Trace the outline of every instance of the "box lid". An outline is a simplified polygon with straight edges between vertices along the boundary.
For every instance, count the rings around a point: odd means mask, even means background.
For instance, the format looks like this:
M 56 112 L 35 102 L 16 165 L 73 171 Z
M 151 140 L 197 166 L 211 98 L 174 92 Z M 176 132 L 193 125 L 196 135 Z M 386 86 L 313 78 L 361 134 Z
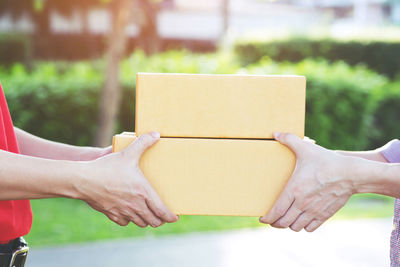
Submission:
M 136 102 L 136 131 L 138 135 L 152 131 L 159 131 L 162 137 L 232 138 L 265 139 L 273 139 L 273 132 L 290 132 L 302 137 L 304 136 L 305 108 L 305 90 L 306 80 L 304 76 L 235 75 L 181 74 L 137 73 Z

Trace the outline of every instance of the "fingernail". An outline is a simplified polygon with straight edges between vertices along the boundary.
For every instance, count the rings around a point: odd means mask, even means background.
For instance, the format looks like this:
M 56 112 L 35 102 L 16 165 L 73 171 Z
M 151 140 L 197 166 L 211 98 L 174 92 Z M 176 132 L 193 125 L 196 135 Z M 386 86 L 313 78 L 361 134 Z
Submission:
M 154 228 L 158 227 L 163 223 L 160 221 L 156 221 L 154 222 L 150 225 Z
M 158 132 L 154 132 L 156 131 L 150 133 L 150 134 L 152 137 L 157 139 L 160 138 L 160 133 Z
M 274 134 L 274 138 L 277 139 L 279 138 L 280 134 L 279 132 L 275 132 Z

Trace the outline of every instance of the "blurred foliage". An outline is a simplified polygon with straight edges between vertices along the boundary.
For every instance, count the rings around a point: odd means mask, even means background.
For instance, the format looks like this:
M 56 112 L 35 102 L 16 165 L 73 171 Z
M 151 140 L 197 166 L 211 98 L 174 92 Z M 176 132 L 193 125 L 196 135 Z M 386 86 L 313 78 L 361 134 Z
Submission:
M 307 76 L 306 132 L 306 135 L 314 139 L 322 146 L 333 149 L 338 149 L 357 150 L 370 148 L 371 127 L 373 128 L 372 119 L 374 115 L 378 99 L 377 95 L 382 94 L 392 84 L 383 76 L 377 74 L 363 67 L 351 67 L 343 62 L 337 62 L 333 64 L 323 61 L 304 60 L 296 64 L 286 63 L 277 64 L 273 62 L 268 58 L 264 58 L 258 63 L 251 65 L 246 68 L 246 72 L 258 74 L 295 74 Z M 384 117 L 380 117 L 378 122 L 383 125 L 392 123 L 387 121 Z M 388 138 L 378 130 L 384 143 Z M 396 114 L 396 109 L 392 107 L 389 112 Z
M 293 39 L 270 41 L 271 42 L 240 42 L 236 44 L 235 50 L 239 57 L 242 64 L 246 65 L 256 62 L 266 55 L 273 60 L 281 62 L 283 61 L 298 62 L 306 58 L 321 59 L 325 59 L 331 62 L 341 60 L 351 65 L 364 64 L 369 68 L 387 76 L 393 78 L 400 74 L 400 41 L 396 40 L 390 41 L 344 41 L 329 39 L 321 39 L 321 40 L 301 38 L 293 38 Z
M 215 73 L 288 74 L 306 75 L 307 79 L 307 101 L 306 134 L 327 148 L 336 149 L 361 150 L 384 144 L 391 139 L 399 136 L 400 130 L 399 118 L 400 98 L 400 83 L 391 81 L 387 78 L 361 66 L 352 67 L 343 62 L 330 63 L 322 60 L 315 61 L 310 59 L 295 63 L 277 63 L 266 57 L 254 64 L 241 68 L 237 59 L 229 54 L 194 54 L 187 52 L 170 52 L 149 56 L 141 52 L 134 53 L 121 64 L 121 83 L 124 89 L 124 94 L 119 116 L 117 132 L 134 130 L 135 88 L 135 77 L 137 72 Z M 99 93 L 104 80 L 104 61 L 67 63 L 36 63 L 29 72 L 22 64 L 16 64 L 9 68 L 0 68 L 0 79 L 3 84 L 15 125 L 34 134 L 49 139 L 79 145 L 90 145 L 95 135 Z
M 91 65 L 84 63 L 77 63 L 69 65 L 65 64 L 45 63 L 37 63 L 29 73 L 22 64 L 16 64 L 8 70 L 4 69 L 0 70 L 0 75 L 6 94 L 9 106 L 15 125 L 23 129 L 42 137 L 62 142 L 77 144 L 89 144 L 91 137 L 94 136 L 96 116 L 98 108 L 97 100 L 98 102 L 99 89 L 102 85 L 102 79 L 101 70 L 97 70 Z
M 15 125 L 29 132 L 47 139 L 78 145 L 88 145 L 92 144 L 97 129 L 98 103 L 101 88 L 104 81 L 104 71 L 105 67 L 103 61 L 94 62 L 64 63 L 60 62 L 54 63 L 47 62 L 37 63 L 29 71 L 23 64 L 16 64 L 9 68 L 0 68 L 0 81 L 2 82 L 12 116 Z M 137 72 L 176 72 L 199 73 L 231 73 L 236 71 L 238 67 L 229 56 L 221 55 L 194 55 L 187 52 L 171 52 L 147 57 L 143 52 L 137 52 L 121 64 L 121 81 L 123 89 L 123 94 L 118 121 L 117 132 L 130 130 L 134 131 L 135 87 L 135 77 Z
M 379 91 L 375 92 L 374 98 L 376 99 L 375 103 L 373 119 L 373 123 L 369 133 L 370 145 L 372 147 L 377 147 L 382 146 L 385 142 L 385 140 L 400 139 L 400 81 L 392 84 L 384 91 Z

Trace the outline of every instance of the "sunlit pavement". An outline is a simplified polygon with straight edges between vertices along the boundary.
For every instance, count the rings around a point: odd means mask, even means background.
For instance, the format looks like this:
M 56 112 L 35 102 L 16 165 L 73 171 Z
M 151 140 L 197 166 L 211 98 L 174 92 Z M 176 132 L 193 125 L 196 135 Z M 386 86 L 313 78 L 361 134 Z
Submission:
M 169 266 L 180 267 L 186 266 L 195 267 L 199 266 L 216 267 L 276 266 L 305 267 L 305 266 L 364 267 L 389 266 L 389 242 L 392 225 L 391 219 L 371 219 L 367 220 L 333 221 L 328 223 L 312 234 L 304 232 L 297 233 L 286 230 L 267 228 L 250 229 L 222 232 L 185 234 L 172 236 L 132 239 L 63 246 L 51 248 L 32 249 L 27 266 L 35 267 L 98 266 L 132 266 L 161 267 Z

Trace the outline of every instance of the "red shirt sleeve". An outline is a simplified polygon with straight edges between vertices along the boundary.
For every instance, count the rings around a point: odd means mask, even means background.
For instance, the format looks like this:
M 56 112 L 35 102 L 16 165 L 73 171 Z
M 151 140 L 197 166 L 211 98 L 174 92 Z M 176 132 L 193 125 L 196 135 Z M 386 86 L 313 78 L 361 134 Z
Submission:
M 11 240 L 28 234 L 31 228 L 32 222 L 32 213 L 29 200 L 13 200 L 9 201 L 0 201 L 0 243 L 6 243 Z M 19 154 L 19 149 L 11 118 L 1 84 L 0 85 L 0 149 L 3 150 Z

